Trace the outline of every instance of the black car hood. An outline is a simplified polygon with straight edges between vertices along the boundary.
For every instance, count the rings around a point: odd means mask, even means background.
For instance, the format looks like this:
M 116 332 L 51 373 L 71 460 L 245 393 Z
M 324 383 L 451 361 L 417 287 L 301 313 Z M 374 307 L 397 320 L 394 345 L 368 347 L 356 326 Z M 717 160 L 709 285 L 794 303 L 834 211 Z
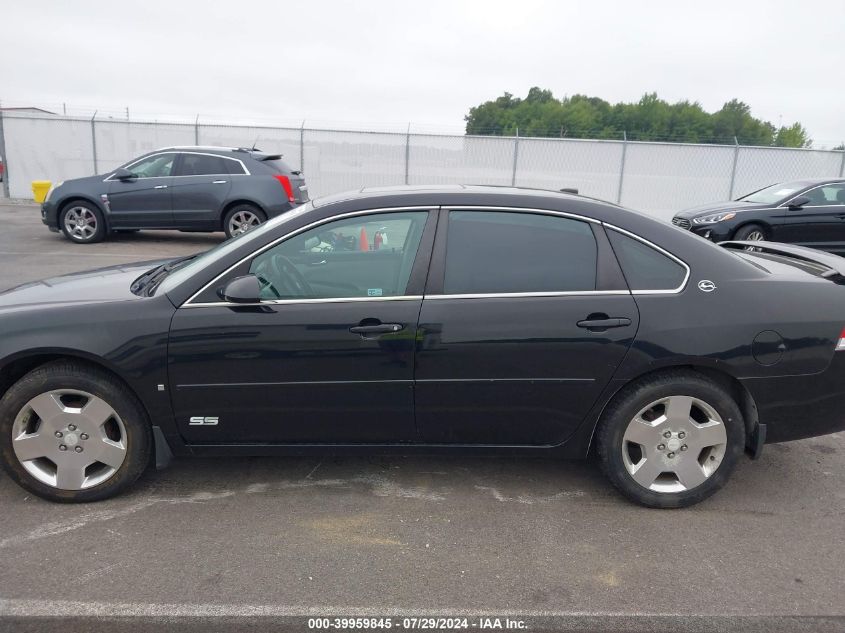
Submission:
M 674 217 L 690 219 L 710 213 L 714 213 L 724 211 L 735 211 L 739 212 L 752 210 L 765 209 L 771 209 L 772 205 L 744 202 L 746 201 L 726 201 L 724 202 L 710 203 L 686 209 L 676 213 Z
M 159 260 L 120 265 L 75 273 L 23 284 L 0 293 L 0 311 L 5 311 L 34 306 L 60 305 L 138 300 L 142 298 L 129 291 L 131 283 L 148 270 L 168 260 Z

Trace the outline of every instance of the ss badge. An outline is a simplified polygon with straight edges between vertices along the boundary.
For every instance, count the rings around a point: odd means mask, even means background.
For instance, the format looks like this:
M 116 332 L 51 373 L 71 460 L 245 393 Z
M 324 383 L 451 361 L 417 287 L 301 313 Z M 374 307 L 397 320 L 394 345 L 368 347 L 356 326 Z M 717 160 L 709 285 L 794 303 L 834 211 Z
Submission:
M 218 416 L 208 417 L 199 416 L 195 416 L 190 418 L 189 425 L 202 426 L 214 426 L 218 424 L 219 420 Z

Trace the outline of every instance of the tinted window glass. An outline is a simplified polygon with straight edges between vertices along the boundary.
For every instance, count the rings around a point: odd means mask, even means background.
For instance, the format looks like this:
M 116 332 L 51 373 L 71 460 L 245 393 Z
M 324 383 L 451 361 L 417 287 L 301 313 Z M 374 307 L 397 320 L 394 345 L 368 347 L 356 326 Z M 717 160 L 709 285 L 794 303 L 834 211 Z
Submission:
M 178 175 L 224 175 L 229 173 L 228 160 L 218 156 L 195 154 L 183 154 L 180 171 Z
M 250 272 L 258 277 L 262 287 L 262 299 L 299 299 L 402 296 L 405 292 L 428 213 L 418 212 L 376 214 L 343 219 L 325 224 L 288 239 L 275 247 L 257 256 L 251 263 Z
M 686 269 L 674 260 L 640 241 L 618 232 L 609 229 L 607 233 L 615 253 L 631 290 L 672 290 L 678 288 L 683 281 L 686 274 Z
M 287 163 L 281 159 L 273 159 L 269 160 L 262 161 L 264 165 L 270 166 L 273 170 L 283 174 L 291 174 L 293 171 Z
M 126 168 L 139 178 L 166 177 L 171 175 L 174 161 L 176 154 L 158 154 L 144 159 Z
M 247 173 L 241 161 L 229 159 L 224 159 L 224 166 L 229 174 L 238 174 L 242 175 Z
M 516 212 L 452 211 L 450 215 L 448 232 L 444 287 L 445 294 L 584 291 L 595 290 L 597 251 L 596 243 L 590 226 L 584 222 L 556 216 Z
M 829 186 L 819 187 L 808 191 L 804 195 L 810 199 L 809 205 L 817 206 L 840 205 L 845 204 L 845 185 L 827 185 Z

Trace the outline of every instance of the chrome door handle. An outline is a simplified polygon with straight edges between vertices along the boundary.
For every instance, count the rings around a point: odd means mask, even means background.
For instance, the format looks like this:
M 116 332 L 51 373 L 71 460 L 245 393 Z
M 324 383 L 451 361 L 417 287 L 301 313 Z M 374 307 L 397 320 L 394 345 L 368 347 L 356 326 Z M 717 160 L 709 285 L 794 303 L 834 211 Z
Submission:
M 165 189 L 169 186 L 165 185 L 158 185 L 153 188 L 155 189 Z
M 216 180 L 211 183 L 213 184 L 225 184 L 228 182 L 225 180 Z

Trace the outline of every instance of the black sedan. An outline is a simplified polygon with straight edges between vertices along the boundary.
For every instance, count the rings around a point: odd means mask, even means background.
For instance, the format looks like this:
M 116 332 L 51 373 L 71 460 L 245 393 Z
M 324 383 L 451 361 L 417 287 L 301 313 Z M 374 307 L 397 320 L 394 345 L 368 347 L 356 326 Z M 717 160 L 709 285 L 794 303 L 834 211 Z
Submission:
M 836 253 L 845 253 L 845 179 L 812 179 L 775 184 L 747 195 L 734 201 L 715 203 L 689 209 L 676 214 L 672 220 L 673 224 L 716 242 L 727 240 L 763 240 L 797 244 Z
M 198 256 L 165 262 L 127 265 L 30 283 L 0 294 L 0 450 L 5 471 L 27 490 L 56 501 L 91 501 L 108 497 L 130 485 L 153 460 L 162 467 L 174 455 L 276 455 L 335 452 L 507 451 L 582 459 L 595 450 L 608 477 L 626 497 L 652 507 L 680 507 L 700 501 L 722 486 L 745 450 L 758 457 L 764 444 L 824 434 L 845 429 L 845 303 L 845 260 L 810 249 L 758 242 L 755 252 L 743 251 L 748 242 L 717 245 L 640 214 L 577 195 L 509 188 L 458 186 L 374 189 L 313 201 Z

